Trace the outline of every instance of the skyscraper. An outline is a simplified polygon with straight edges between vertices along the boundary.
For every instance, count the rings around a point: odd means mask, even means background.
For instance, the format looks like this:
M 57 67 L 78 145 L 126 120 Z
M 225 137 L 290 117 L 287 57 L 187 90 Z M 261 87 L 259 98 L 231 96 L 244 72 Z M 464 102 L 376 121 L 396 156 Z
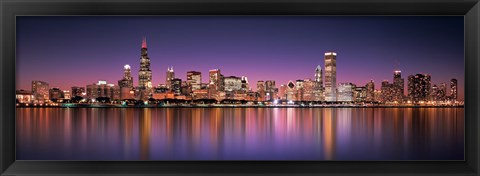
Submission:
M 395 101 L 401 103 L 403 102 L 404 92 L 404 80 L 401 76 L 401 72 L 400 70 L 396 70 L 394 71 L 393 86 L 393 101 Z
M 209 70 L 209 77 L 210 79 L 209 84 L 215 89 L 213 90 L 220 91 L 221 84 L 220 82 L 222 81 L 220 69 L 211 69 L 213 70 Z
M 325 55 L 325 100 L 328 101 L 335 101 L 337 100 L 336 91 L 336 55 L 338 55 L 334 52 L 326 52 Z
M 187 74 L 187 83 L 189 87 L 190 90 L 192 91 L 196 90 L 201 89 L 201 72 L 193 71 L 188 71 Z
M 450 97 L 453 101 L 457 101 L 457 79 L 453 79 L 455 78 L 451 79 L 450 88 Z
M 375 87 L 374 82 L 375 81 L 371 80 L 366 84 L 365 88 L 366 86 L 366 100 L 367 102 L 371 102 L 375 101 Z
M 237 91 L 241 90 L 242 84 L 242 82 L 241 77 L 232 76 L 228 76 L 224 78 L 225 87 L 225 91 L 229 91 L 229 92 L 233 91 Z
M 389 80 L 384 80 L 381 85 L 381 98 L 382 102 L 386 103 L 387 102 L 393 102 L 395 89 L 394 84 L 391 84 L 387 81 Z
M 133 86 L 133 77 L 131 75 L 131 68 L 128 64 L 124 66 L 124 75 L 122 79 L 118 81 L 118 85 L 121 87 L 125 87 L 132 88 Z
M 178 78 L 174 78 L 173 80 L 172 78 L 171 84 L 171 88 L 174 94 L 177 95 L 181 95 L 182 81 L 182 80 Z
M 245 92 L 247 92 L 249 90 L 249 86 L 248 79 L 246 76 L 242 76 L 242 82 L 241 80 L 242 84 L 242 89 L 241 90 Z
M 258 101 L 265 101 L 266 90 L 265 87 L 265 82 L 261 80 L 259 81 L 257 81 L 257 89 L 258 97 Z
M 355 85 L 351 83 L 340 83 L 338 89 L 338 101 L 345 102 L 353 102 L 354 100 L 354 93 Z
M 139 88 L 143 89 L 152 87 L 152 72 L 150 69 L 150 60 L 147 53 L 147 49 L 146 38 L 143 38 L 141 50 L 140 66 L 139 75 Z
M 316 69 L 315 70 L 315 81 L 316 85 L 314 86 L 319 87 L 323 86 L 322 71 L 322 69 L 320 65 L 317 65 Z
M 265 88 L 266 94 L 268 94 L 266 101 L 267 100 L 272 100 L 277 98 L 278 88 L 276 88 L 275 81 L 276 80 L 266 80 L 265 83 Z
M 323 88 L 323 74 L 322 69 L 320 65 L 317 65 L 316 69 L 315 70 L 315 77 L 313 90 L 312 99 L 314 101 L 320 101 L 324 100 L 323 93 L 324 89 Z
M 175 75 L 174 70 L 172 65 L 171 67 L 167 67 L 166 77 L 165 84 L 168 89 L 174 89 L 171 87 L 173 79 L 175 79 Z
M 408 96 L 410 100 L 414 103 L 417 103 L 421 101 L 427 101 L 431 90 L 431 76 L 427 74 L 418 74 L 414 75 L 410 75 L 408 78 Z
M 32 94 L 39 103 L 42 103 L 48 100 L 49 100 L 49 85 L 47 82 L 39 81 L 32 81 Z

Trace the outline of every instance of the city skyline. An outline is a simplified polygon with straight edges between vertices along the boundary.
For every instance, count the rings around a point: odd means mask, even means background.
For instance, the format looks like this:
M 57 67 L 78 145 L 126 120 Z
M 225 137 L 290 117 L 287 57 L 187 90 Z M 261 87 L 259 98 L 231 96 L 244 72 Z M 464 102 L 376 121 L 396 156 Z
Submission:
M 110 51 L 109 45 L 102 45 L 101 49 L 105 49 L 105 52 L 100 52 L 95 47 L 84 47 L 85 50 L 101 55 L 106 55 L 108 59 L 102 60 L 98 60 L 94 54 L 90 55 L 96 59 L 73 59 L 74 63 L 69 64 L 69 60 L 62 63 L 50 62 L 51 66 L 42 67 L 43 63 L 35 62 L 31 53 L 43 53 L 46 55 L 52 55 L 50 51 L 58 47 L 71 51 L 76 51 L 81 55 L 82 52 L 71 48 L 81 49 L 73 46 L 61 46 L 57 45 L 53 46 L 45 45 L 39 46 L 39 48 L 49 48 L 43 51 L 37 48 L 30 53 L 26 53 L 25 49 L 29 48 L 32 43 L 38 43 L 39 41 L 56 44 L 55 41 L 63 35 L 55 36 L 53 31 L 41 31 L 37 33 L 48 33 L 51 35 L 43 36 L 37 36 L 32 39 L 25 36 L 36 34 L 25 33 L 26 28 L 20 27 L 17 38 L 18 44 L 17 56 L 18 60 L 17 71 L 17 89 L 31 90 L 31 81 L 36 80 L 41 80 L 50 83 L 51 87 L 58 87 L 69 90 L 73 86 L 83 86 L 97 82 L 99 80 L 105 80 L 109 83 L 115 84 L 122 78 L 123 72 L 123 65 L 129 64 L 132 68 L 133 85 L 138 86 L 138 76 L 140 52 L 139 48 L 142 37 L 146 37 L 148 41 L 148 55 L 150 58 L 152 74 L 152 86 L 165 83 L 166 72 L 168 67 L 173 66 L 177 78 L 185 80 L 187 71 L 198 71 L 202 73 L 202 83 L 208 83 L 208 71 L 212 69 L 221 69 L 223 76 L 244 76 L 248 77 L 250 85 L 255 90 L 256 82 L 260 80 L 275 80 L 277 88 L 283 84 L 287 84 L 289 80 L 294 81 L 298 79 L 310 79 L 314 80 L 315 68 L 319 65 L 323 68 L 325 68 L 323 53 L 330 51 L 334 51 L 338 53 L 337 62 L 337 83 L 345 83 L 350 82 L 364 87 L 371 78 L 375 83 L 375 89 L 379 90 L 382 81 L 387 80 L 392 84 L 394 70 L 402 70 L 402 78 L 406 80 L 409 75 L 414 75 L 418 73 L 424 73 L 432 75 L 432 84 L 439 84 L 443 82 L 449 84 L 450 79 L 455 78 L 458 80 L 458 99 L 463 100 L 464 85 L 463 66 L 463 25 L 461 26 L 461 57 L 455 55 L 460 50 L 458 45 L 454 45 L 459 39 L 447 35 L 446 38 L 455 38 L 449 43 L 447 39 L 435 38 L 436 42 L 440 41 L 440 46 L 447 45 L 451 46 L 452 51 L 444 50 L 435 50 L 440 53 L 430 54 L 431 57 L 440 58 L 433 65 L 430 59 L 418 60 L 419 58 L 413 56 L 414 63 L 405 62 L 413 58 L 403 58 L 390 56 L 390 59 L 378 59 L 384 55 L 388 55 L 382 50 L 377 49 L 379 57 L 374 55 L 369 61 L 360 62 L 353 58 L 362 58 L 365 53 L 360 51 L 361 45 L 357 48 L 350 46 L 340 47 L 335 44 L 329 49 L 318 48 L 314 51 L 305 49 L 300 46 L 288 45 L 290 49 L 295 48 L 298 50 L 290 50 L 291 53 L 286 53 L 277 54 L 271 51 L 260 52 L 257 50 L 271 50 L 279 45 L 267 46 L 262 48 L 248 47 L 245 42 L 243 45 L 237 44 L 231 44 L 226 47 L 215 46 L 223 43 L 214 42 L 210 43 L 206 43 L 214 46 L 199 48 L 210 48 L 205 55 L 198 55 L 192 58 L 172 60 L 171 57 L 164 57 L 159 53 L 170 52 L 162 50 L 162 47 L 166 49 L 172 47 L 166 47 L 170 44 L 175 45 L 180 49 L 184 46 L 179 44 L 197 44 L 198 40 L 192 40 L 174 43 L 162 42 L 162 38 L 157 36 L 159 33 L 149 33 L 146 35 L 136 37 L 136 41 L 127 46 L 135 45 L 134 47 L 115 52 Z M 209 22 L 217 20 L 225 24 L 231 23 L 228 21 L 224 21 L 223 17 L 211 17 L 215 19 L 209 19 L 209 17 L 184 17 L 185 19 L 178 17 L 166 18 L 171 21 L 180 21 L 178 25 L 183 21 L 188 20 L 195 22 L 205 20 Z M 290 17 L 285 17 L 287 22 L 278 21 L 278 18 L 285 18 L 283 17 L 261 17 L 264 21 L 270 19 L 272 24 L 283 24 L 289 22 L 306 21 L 305 24 L 312 24 L 311 20 L 315 21 L 314 17 L 309 17 L 306 19 Z M 454 24 L 458 23 L 458 18 L 447 18 L 442 20 L 434 17 L 417 17 L 425 20 L 430 18 L 438 23 L 448 21 Z M 239 17 L 240 23 L 256 24 L 259 21 L 263 21 L 252 17 Z M 347 21 L 364 21 L 369 19 L 353 17 L 348 18 L 342 17 L 329 17 Z M 431 48 L 416 49 L 411 52 L 423 57 L 422 51 L 430 51 L 440 47 L 435 47 Z M 23 21 L 19 17 L 17 25 L 22 26 L 31 25 L 33 19 L 26 19 Z M 288 35 L 291 38 L 277 38 L 270 36 L 270 39 L 277 41 L 290 41 L 284 39 L 291 39 L 295 42 L 302 43 L 293 39 L 290 33 L 280 33 Z M 94 41 L 93 45 L 97 45 L 102 39 L 95 38 L 87 40 L 82 40 L 78 39 L 77 42 Z M 412 21 L 423 21 L 412 17 L 403 17 L 398 20 L 408 24 L 406 18 Z M 63 78 L 78 70 L 79 67 L 80 73 L 75 73 L 76 77 L 72 80 Z M 112 21 L 122 21 L 114 18 L 102 18 L 98 21 L 93 20 L 91 23 L 97 23 L 109 19 Z M 216 54 L 225 54 L 231 58 L 224 57 L 224 59 L 216 57 L 204 58 Z M 239 42 L 254 41 L 258 41 L 262 42 L 264 38 L 245 40 L 239 40 Z M 269 59 L 258 60 L 262 58 L 276 57 L 283 56 L 281 60 Z M 256 33 L 256 30 L 243 30 L 243 35 L 252 37 L 257 35 L 246 35 L 244 31 Z M 222 41 L 221 37 L 228 37 L 231 35 L 221 34 L 215 40 Z M 241 52 L 234 48 L 239 46 L 248 49 Z M 55 78 L 41 78 L 44 75 L 55 75 Z M 247 53 L 257 53 L 250 57 L 238 58 L 249 54 Z M 373 21 L 384 21 L 386 17 L 381 17 L 380 20 L 374 17 Z M 134 34 L 130 34 L 128 38 L 124 42 L 132 40 Z M 42 41 L 37 38 L 52 38 L 48 41 Z M 110 59 L 116 54 L 120 61 Z M 443 29 L 448 32 L 457 30 L 452 28 Z M 304 36 L 295 39 L 300 40 L 309 40 Z M 81 18 L 72 21 L 81 21 L 85 22 L 85 18 Z M 231 33 L 234 37 L 232 38 L 238 38 L 237 33 Z M 221 49 L 225 49 L 236 52 L 229 53 Z M 424 45 L 426 41 L 420 40 L 419 44 Z M 431 37 L 445 33 L 436 31 L 440 34 L 428 36 Z M 47 56 L 38 54 L 39 59 Z M 61 17 L 53 21 L 58 21 L 65 18 Z M 49 18 L 39 20 L 41 21 L 49 21 Z M 65 29 L 64 33 L 70 33 L 71 31 Z M 313 41 L 303 42 L 310 45 Z M 121 37 L 113 41 L 122 41 Z M 325 41 L 318 41 L 318 43 L 329 43 Z M 312 46 L 304 44 L 305 47 L 310 48 Z M 223 33 L 228 33 L 236 30 L 229 31 L 227 30 Z M 89 64 L 92 67 L 81 67 Z M 191 53 L 187 51 L 175 53 Z M 25 61 L 36 64 L 29 65 Z M 427 30 L 420 27 L 419 31 Z M 200 28 L 210 28 L 201 25 Z M 180 36 L 176 38 L 186 40 Z M 301 52 L 308 52 L 307 56 Z M 459 69 L 459 60 L 462 69 Z M 166 36 L 165 39 L 174 38 Z M 97 27 L 103 30 L 105 27 Z M 112 43 L 109 39 L 106 43 Z M 196 50 L 192 54 L 200 52 Z M 366 64 L 370 66 L 361 67 Z M 450 57 L 448 60 L 443 57 Z M 423 25 L 424 28 L 430 27 Z M 130 57 L 131 53 L 135 56 Z M 308 69 L 305 65 L 309 64 Z M 117 36 L 123 36 L 118 33 Z M 25 41 L 30 44 L 24 44 Z M 417 71 L 422 69 L 426 71 Z M 371 39 L 375 41 L 379 39 Z M 424 67 L 428 65 L 432 67 Z M 132 53 L 132 50 L 137 52 Z

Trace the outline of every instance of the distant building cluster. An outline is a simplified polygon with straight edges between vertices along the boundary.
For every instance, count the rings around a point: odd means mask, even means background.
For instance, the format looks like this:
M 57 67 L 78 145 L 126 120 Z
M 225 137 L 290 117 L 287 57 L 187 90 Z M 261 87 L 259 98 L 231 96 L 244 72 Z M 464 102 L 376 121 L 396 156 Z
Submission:
M 173 66 L 167 68 L 165 82 L 156 86 L 152 86 L 152 72 L 150 68 L 150 60 L 148 56 L 146 39 L 144 37 L 141 47 L 140 68 L 138 72 L 138 85 L 134 86 L 130 65 L 125 65 L 123 69 L 123 76 L 115 85 L 102 80 L 82 87 L 74 86 L 69 90 L 61 90 L 57 87 L 52 87 L 45 81 L 32 81 L 32 91 L 16 90 L 17 103 L 43 103 L 68 101 L 73 102 L 120 102 L 131 100 L 153 101 L 158 100 L 185 100 L 193 102 L 219 102 L 223 103 L 240 102 L 255 102 L 291 104 L 300 102 L 304 103 L 357 104 L 422 104 L 426 103 L 436 104 L 453 103 L 457 102 L 457 79 L 450 79 L 450 85 L 443 83 L 432 85 L 430 74 L 421 74 L 409 75 L 407 79 L 407 93 L 404 89 L 405 83 L 400 70 L 394 70 L 393 75 L 393 82 L 391 83 L 387 80 L 382 81 L 379 89 L 375 89 L 375 84 L 372 79 L 364 85 L 359 86 L 352 83 L 337 83 L 337 72 L 336 68 L 337 52 L 325 52 L 324 57 L 324 70 L 319 64 L 314 70 L 314 78 L 291 80 L 284 84 L 277 85 L 275 80 L 261 80 L 256 82 L 256 90 L 251 89 L 247 76 L 224 76 L 220 69 L 211 69 L 208 73 L 209 82 L 202 83 L 202 73 L 198 71 L 188 71 L 186 80 L 176 77 Z

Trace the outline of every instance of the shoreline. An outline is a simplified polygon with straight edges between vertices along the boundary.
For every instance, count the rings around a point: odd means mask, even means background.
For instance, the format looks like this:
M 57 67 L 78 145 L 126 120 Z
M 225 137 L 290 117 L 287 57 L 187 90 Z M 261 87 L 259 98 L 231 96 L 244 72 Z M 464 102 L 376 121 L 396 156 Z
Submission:
M 305 106 L 299 105 L 127 105 L 105 104 L 92 105 L 90 104 L 60 104 L 62 105 L 50 106 L 42 106 L 38 105 L 34 106 L 30 105 L 29 106 L 21 105 L 17 105 L 16 108 L 464 108 L 464 105 L 403 105 L 394 106 L 392 105 L 371 105 L 367 106 L 359 105 L 303 105 Z

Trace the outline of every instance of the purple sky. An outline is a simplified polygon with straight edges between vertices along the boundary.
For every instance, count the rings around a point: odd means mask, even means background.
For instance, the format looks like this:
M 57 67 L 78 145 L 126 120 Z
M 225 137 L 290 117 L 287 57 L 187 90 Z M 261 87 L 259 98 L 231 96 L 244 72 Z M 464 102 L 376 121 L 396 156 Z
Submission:
M 313 78 L 316 65 L 324 66 L 324 52 L 331 51 L 337 52 L 337 83 L 351 82 L 363 87 L 369 79 L 374 79 L 376 89 L 380 89 L 381 81 L 386 79 L 392 82 L 394 69 L 400 69 L 406 85 L 408 74 L 427 73 L 432 75 L 432 83 L 437 84 L 445 82 L 449 88 L 450 78 L 458 79 L 460 100 L 464 98 L 464 16 L 395 16 L 385 17 L 365 16 L 361 17 L 333 16 L 146 16 L 116 17 L 112 16 L 64 17 L 34 17 L 18 16 L 17 21 L 17 89 L 31 90 L 31 80 L 42 80 L 62 89 L 68 89 L 72 86 L 83 86 L 102 80 L 116 84 L 123 74 L 123 65 L 128 64 L 132 67 L 133 84 L 138 85 L 138 76 L 141 42 L 142 38 L 146 36 L 153 75 L 153 86 L 165 82 L 165 73 L 169 65 L 174 67 L 176 77 L 186 80 L 186 71 L 194 70 L 202 72 L 202 82 L 208 82 L 208 70 L 219 68 L 224 76 L 247 76 L 251 86 L 255 88 L 257 80 L 276 80 L 277 87 L 291 80 Z

